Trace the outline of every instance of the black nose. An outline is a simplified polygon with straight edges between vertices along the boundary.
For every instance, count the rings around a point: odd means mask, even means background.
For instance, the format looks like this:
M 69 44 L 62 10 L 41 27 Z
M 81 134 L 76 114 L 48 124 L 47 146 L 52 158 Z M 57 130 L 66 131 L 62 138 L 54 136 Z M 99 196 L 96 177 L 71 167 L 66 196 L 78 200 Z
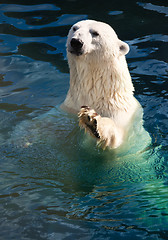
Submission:
M 80 39 L 72 38 L 71 43 L 70 43 L 72 48 L 76 51 L 80 51 L 82 49 L 83 43 Z

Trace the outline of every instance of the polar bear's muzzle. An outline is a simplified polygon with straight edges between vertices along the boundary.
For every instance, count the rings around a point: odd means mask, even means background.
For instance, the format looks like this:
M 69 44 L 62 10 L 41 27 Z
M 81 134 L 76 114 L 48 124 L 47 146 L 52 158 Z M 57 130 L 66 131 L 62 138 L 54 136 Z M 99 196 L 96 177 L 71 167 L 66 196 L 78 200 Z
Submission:
M 72 38 L 70 42 L 70 47 L 69 51 L 73 54 L 77 55 L 78 56 L 83 54 L 83 45 L 84 45 L 83 41 L 77 38 Z

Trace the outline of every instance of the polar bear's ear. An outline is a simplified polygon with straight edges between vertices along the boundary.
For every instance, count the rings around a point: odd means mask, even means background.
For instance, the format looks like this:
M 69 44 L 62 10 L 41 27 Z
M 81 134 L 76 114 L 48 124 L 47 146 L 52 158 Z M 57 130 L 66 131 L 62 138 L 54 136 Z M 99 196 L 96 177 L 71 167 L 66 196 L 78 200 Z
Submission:
M 119 50 L 121 55 L 126 55 L 129 51 L 129 45 L 126 43 L 120 40 L 119 41 Z

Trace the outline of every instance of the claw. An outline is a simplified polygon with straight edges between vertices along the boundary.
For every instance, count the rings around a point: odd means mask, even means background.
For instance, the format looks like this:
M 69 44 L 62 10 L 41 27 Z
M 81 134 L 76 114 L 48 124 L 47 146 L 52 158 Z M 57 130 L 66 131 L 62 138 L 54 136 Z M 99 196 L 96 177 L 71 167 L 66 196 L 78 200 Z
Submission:
M 80 127 L 81 127 L 85 129 L 85 132 L 89 132 L 92 136 L 96 137 L 96 139 L 100 139 L 99 133 L 97 129 L 97 120 L 94 118 L 99 115 L 92 109 L 91 109 L 87 106 L 82 106 L 80 112 L 78 114 L 79 119 L 79 123 Z
M 89 107 L 84 105 L 85 106 L 81 106 L 81 108 L 84 108 L 88 110 L 91 109 Z

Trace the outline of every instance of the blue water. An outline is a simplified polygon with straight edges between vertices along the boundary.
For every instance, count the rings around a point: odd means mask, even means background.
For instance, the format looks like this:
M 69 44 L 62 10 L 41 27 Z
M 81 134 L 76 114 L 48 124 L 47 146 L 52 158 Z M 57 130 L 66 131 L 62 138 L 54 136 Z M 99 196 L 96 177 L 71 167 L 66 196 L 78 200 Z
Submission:
M 83 239 L 81 240 L 120 239 L 168 239 L 168 119 L 168 55 L 168 1 L 155 0 L 127 1 L 81 1 L 27 0 L 21 1 L 17 0 L 9 1 L 2 0 L 0 6 L 0 167 L 0 239 L 4 240 L 19 239 L 24 240 Z M 144 109 L 144 125 L 152 139 L 152 144 L 145 150 L 137 153 L 117 154 L 99 149 L 92 143 L 90 147 L 86 144 L 75 117 L 62 112 L 58 107 L 64 99 L 69 86 L 69 71 L 67 63 L 65 46 L 67 33 L 71 25 L 81 19 L 93 19 L 106 22 L 112 26 L 118 34 L 120 38 L 129 44 L 130 50 L 127 59 L 135 88 L 135 96 L 140 102 Z

